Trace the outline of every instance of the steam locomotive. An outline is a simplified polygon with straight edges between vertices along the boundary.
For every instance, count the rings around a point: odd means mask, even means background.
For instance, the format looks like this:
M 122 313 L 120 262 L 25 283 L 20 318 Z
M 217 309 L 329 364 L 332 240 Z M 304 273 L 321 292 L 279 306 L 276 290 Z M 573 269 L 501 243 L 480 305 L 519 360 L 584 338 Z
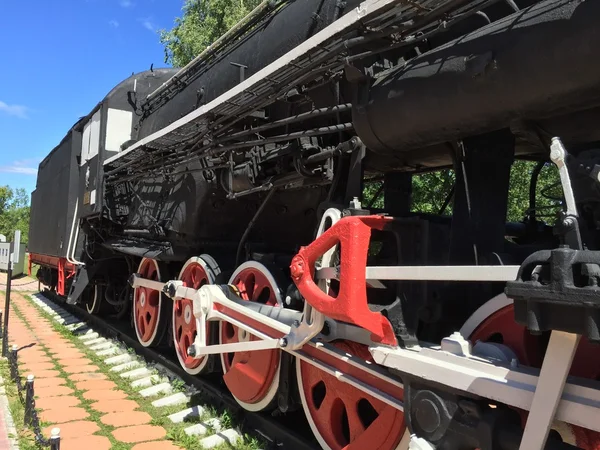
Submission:
M 140 343 L 149 348 L 169 343 L 186 372 L 200 376 L 219 371 L 234 399 L 249 412 L 303 409 L 314 435 L 323 449 L 600 449 L 600 239 L 600 58 L 600 3 L 596 0 L 267 0 L 182 69 L 153 69 L 127 77 L 71 128 L 40 165 L 31 208 L 30 262 L 41 265 L 37 278 L 71 303 L 112 320 L 130 319 Z M 452 214 L 419 211 L 414 208 L 413 183 L 421 174 L 452 169 L 455 183 L 446 202 Z M 517 160 L 533 161 L 529 204 L 523 206 L 523 222 L 506 222 L 511 169 Z M 539 204 L 538 176 L 542 170 L 556 170 L 561 178 L 560 213 L 549 219 Z M 365 198 L 365 185 L 379 185 L 374 198 Z

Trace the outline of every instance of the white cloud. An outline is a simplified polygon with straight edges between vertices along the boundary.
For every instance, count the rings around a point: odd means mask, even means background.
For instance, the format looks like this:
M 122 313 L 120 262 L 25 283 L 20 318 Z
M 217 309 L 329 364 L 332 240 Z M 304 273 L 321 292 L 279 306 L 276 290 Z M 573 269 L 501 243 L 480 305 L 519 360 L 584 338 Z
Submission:
M 135 4 L 130 0 L 120 0 L 120 6 L 124 8 L 129 8 L 133 6 Z
M 24 119 L 28 118 L 27 117 L 27 113 L 29 109 L 25 106 L 14 104 L 13 105 L 0 101 L 0 112 L 3 112 L 9 115 Z
M 144 27 L 148 30 L 154 32 L 156 29 L 156 27 L 151 18 L 144 18 L 146 19 L 141 19 L 141 22 Z
M 9 173 L 14 173 L 26 175 L 36 175 L 38 170 L 37 166 L 42 158 L 29 158 L 27 159 L 14 161 L 13 163 L 7 166 L 0 166 L 0 172 Z
M 111 27 L 115 28 L 119 27 L 119 22 L 113 19 L 114 20 L 110 20 L 108 23 Z

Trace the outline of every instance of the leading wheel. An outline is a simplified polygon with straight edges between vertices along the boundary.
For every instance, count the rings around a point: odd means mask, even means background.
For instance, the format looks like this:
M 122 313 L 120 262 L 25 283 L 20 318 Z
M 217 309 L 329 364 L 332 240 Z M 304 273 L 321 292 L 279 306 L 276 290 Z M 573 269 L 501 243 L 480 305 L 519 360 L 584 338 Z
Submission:
M 175 301 L 173 308 L 172 325 L 173 323 L 173 338 L 177 356 L 181 366 L 188 373 L 192 375 L 197 375 L 209 368 L 212 355 L 202 357 L 198 359 L 190 357 L 187 353 L 187 349 L 194 341 L 197 335 L 196 320 L 193 313 L 193 304 L 192 300 L 186 299 L 180 299 Z M 204 285 L 214 283 L 215 279 L 218 274 L 213 268 L 216 264 L 208 264 L 203 257 L 191 257 L 184 265 L 179 274 L 179 280 L 183 281 L 183 285 L 197 290 Z M 211 333 L 211 324 L 206 322 L 206 334 L 209 346 L 211 343 L 209 340 Z
M 245 409 L 251 411 L 258 411 L 269 409 L 273 406 L 279 384 L 280 364 L 281 357 L 279 350 L 260 350 L 258 351 L 244 351 L 221 354 L 221 363 L 224 374 L 223 378 L 229 390 L 238 403 Z M 242 299 L 272 306 L 281 306 L 282 302 L 280 290 L 273 276 L 265 266 L 257 262 L 249 261 L 239 266 L 229 280 L 229 284 L 236 286 Z M 249 333 L 222 320 L 219 324 L 219 339 L 221 344 L 243 342 L 258 339 Z
M 165 336 L 171 311 L 172 303 L 170 299 L 165 299 L 164 295 L 159 291 L 143 287 L 138 287 L 134 289 L 133 310 L 133 316 L 134 326 L 138 340 L 144 347 L 153 347 L 159 345 L 162 340 Z M 143 258 L 140 264 L 137 272 L 143 278 L 156 281 L 165 281 L 166 276 L 164 268 L 155 260 L 147 258 Z
M 525 327 L 515 322 L 512 301 L 502 294 L 487 302 L 470 317 L 460 331 L 463 337 L 470 340 L 474 343 L 478 341 L 500 344 L 505 346 L 512 350 L 521 364 L 533 367 L 540 368 L 542 363 L 547 341 L 543 336 L 532 335 Z M 600 345 L 591 344 L 586 338 L 582 337 L 572 364 L 570 375 L 585 378 L 596 380 L 600 379 Z M 600 433 L 563 422 L 555 421 L 552 428 L 558 434 L 564 442 L 586 450 L 600 450 Z M 520 411 L 524 426 L 526 422 L 527 411 Z
M 296 372 L 301 402 L 310 426 L 313 432 L 323 449 L 332 450 L 358 450 L 362 449 L 391 450 L 398 448 L 406 430 L 403 412 L 373 397 L 302 360 L 297 359 Z M 373 361 L 366 345 L 348 341 L 337 341 L 334 345 L 340 350 L 368 361 Z

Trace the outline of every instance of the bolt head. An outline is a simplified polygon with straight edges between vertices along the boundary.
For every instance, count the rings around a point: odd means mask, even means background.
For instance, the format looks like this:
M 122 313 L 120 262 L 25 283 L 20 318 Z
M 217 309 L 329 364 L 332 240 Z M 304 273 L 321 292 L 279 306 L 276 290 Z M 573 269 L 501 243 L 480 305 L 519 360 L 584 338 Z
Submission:
M 293 278 L 297 280 L 301 278 L 304 274 L 304 262 L 302 258 L 298 256 L 296 256 L 292 261 L 292 263 L 290 269 L 292 278 Z

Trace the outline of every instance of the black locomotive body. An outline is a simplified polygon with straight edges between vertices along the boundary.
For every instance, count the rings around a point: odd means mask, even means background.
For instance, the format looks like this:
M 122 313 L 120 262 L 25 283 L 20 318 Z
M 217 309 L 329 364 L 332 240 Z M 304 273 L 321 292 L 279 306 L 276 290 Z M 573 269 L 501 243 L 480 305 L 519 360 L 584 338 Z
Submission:
M 198 334 L 189 321 L 186 299 L 174 302 L 144 285 L 129 286 L 130 275 L 161 282 L 176 279 L 197 290 L 206 284 L 234 285 L 238 301 L 248 300 L 306 315 L 306 305 L 325 305 L 303 282 L 307 260 L 294 256 L 320 245 L 317 237 L 343 223 L 356 227 L 329 243 L 335 252 L 309 264 L 311 270 L 335 266 L 337 276 L 316 282 L 333 299 L 346 300 L 342 273 L 350 272 L 359 292 L 366 267 L 436 266 L 457 269 L 447 278 L 401 278 L 367 279 L 364 302 L 394 330 L 383 341 L 355 330 L 332 338 L 342 350 L 370 360 L 367 341 L 410 347 L 423 340 L 435 342 L 468 325 L 482 308 L 493 312 L 466 336 L 510 347 L 515 359 L 539 368 L 544 349 L 532 356 L 530 343 L 507 336 L 526 332 L 527 322 L 521 317 L 518 332 L 486 306 L 504 296 L 506 282 L 496 277 L 466 282 L 461 266 L 520 266 L 533 252 L 553 250 L 560 245 L 598 251 L 600 139 L 600 60 L 598 56 L 600 4 L 597 0 L 493 1 L 285 0 L 264 3 L 184 69 L 154 69 L 128 77 L 72 128 L 63 141 L 40 165 L 37 188 L 32 197 L 31 260 L 44 266 L 38 277 L 73 303 L 82 303 L 91 314 L 114 310 L 119 318 L 131 316 L 140 343 L 151 346 L 170 340 L 184 369 L 194 375 L 217 369 L 220 363 L 188 353 Z M 254 412 L 301 403 L 322 448 L 356 448 L 368 424 L 353 430 L 352 415 L 337 414 L 344 425 L 320 421 L 315 393 L 324 388 L 306 384 L 316 376 L 298 359 L 285 375 L 298 380 L 299 392 L 279 395 L 279 350 L 260 350 L 253 364 L 266 368 L 264 386 L 240 387 L 236 353 L 220 355 L 225 382 L 240 405 Z M 568 211 L 557 222 L 540 220 L 537 183 L 541 170 L 565 163 L 578 215 Z M 425 173 L 451 170 L 454 184 L 441 212 L 415 210 L 413 199 L 414 181 Z M 529 205 L 522 205 L 524 221 L 507 223 L 511 173 L 517 160 L 533 161 Z M 207 338 L 222 345 L 242 340 L 223 316 Z M 336 327 L 362 324 L 353 308 L 326 317 L 325 326 L 334 337 Z M 405 412 L 391 429 L 374 448 L 395 449 L 403 436 Z M 411 427 L 437 444 L 450 442 L 456 435 L 424 431 L 413 417 Z M 585 356 L 598 355 L 597 336 L 588 326 Z M 591 289 L 597 288 L 597 273 L 589 267 L 583 276 Z M 386 408 L 367 396 L 381 426 Z M 551 149 L 567 149 L 565 160 L 550 159 Z M 367 183 L 378 186 L 373 197 L 364 197 Z M 368 256 L 356 250 L 370 240 Z M 595 448 L 578 438 L 575 443 L 588 450 Z M 555 322 L 548 318 L 543 331 L 547 333 Z M 338 386 L 324 375 L 323 386 Z M 595 431 L 586 442 L 600 442 Z M 361 226 L 370 230 L 363 240 Z

